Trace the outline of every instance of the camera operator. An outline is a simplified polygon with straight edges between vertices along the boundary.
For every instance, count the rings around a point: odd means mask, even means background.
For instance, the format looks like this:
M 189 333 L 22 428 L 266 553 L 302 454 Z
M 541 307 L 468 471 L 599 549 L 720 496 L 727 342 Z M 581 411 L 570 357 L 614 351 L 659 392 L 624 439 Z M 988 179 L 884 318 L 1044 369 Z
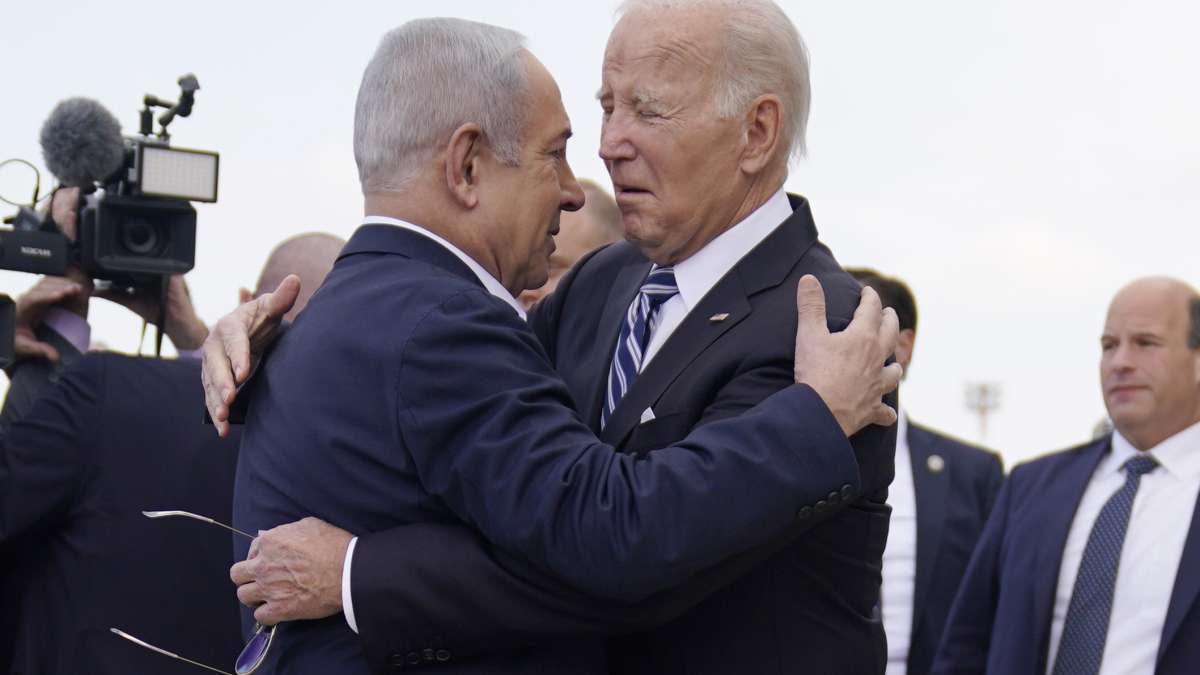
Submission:
M 72 264 L 63 277 L 45 276 L 17 300 L 14 351 L 16 360 L 8 372 L 12 384 L 0 414 L 0 428 L 5 427 L 28 411 L 31 405 L 58 376 L 89 348 L 90 332 L 87 317 L 89 297 L 98 297 L 123 305 L 151 324 L 158 322 L 158 295 L 145 290 L 135 294 L 109 290 L 94 291 L 92 281 L 82 270 Z M 208 329 L 195 313 L 183 276 L 171 276 L 168 283 L 165 333 L 182 356 L 201 347 Z M 51 201 L 51 215 L 69 241 L 76 241 L 78 188 L 62 188 Z
M 114 636 L 108 628 L 118 628 L 191 659 L 218 665 L 231 664 L 241 647 L 239 612 L 228 574 L 232 556 L 229 532 L 187 519 L 148 520 L 142 510 L 182 510 L 229 522 L 238 438 L 219 439 L 202 422 L 203 399 L 199 360 L 146 358 L 86 351 L 86 310 L 90 297 L 108 297 L 147 319 L 158 319 L 157 298 L 93 294 L 89 279 L 45 278 L 21 298 L 19 320 L 21 364 L 15 370 L 8 408 L 14 408 L 12 423 L 0 433 L 0 641 L 0 672 L 51 674 L 153 672 L 191 674 L 195 667 L 169 661 Z M 270 257 L 260 283 L 273 284 L 287 272 L 299 274 L 303 288 L 317 289 L 342 243 L 329 235 L 309 235 L 283 243 Z M 207 330 L 197 318 L 182 277 L 172 277 L 169 286 L 165 332 L 181 353 L 199 346 Z M 55 200 L 55 219 L 69 236 L 77 195 L 62 190 Z

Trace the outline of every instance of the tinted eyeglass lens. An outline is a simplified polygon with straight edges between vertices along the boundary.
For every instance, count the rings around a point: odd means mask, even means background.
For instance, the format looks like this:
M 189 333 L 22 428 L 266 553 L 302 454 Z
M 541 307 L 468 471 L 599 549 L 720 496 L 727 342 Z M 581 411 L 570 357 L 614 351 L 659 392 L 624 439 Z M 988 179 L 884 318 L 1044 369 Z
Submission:
M 240 675 L 249 675 L 259 668 L 266 656 L 274 631 L 274 626 L 268 631 L 264 627 L 260 627 L 240 653 L 235 665 L 235 674 Z

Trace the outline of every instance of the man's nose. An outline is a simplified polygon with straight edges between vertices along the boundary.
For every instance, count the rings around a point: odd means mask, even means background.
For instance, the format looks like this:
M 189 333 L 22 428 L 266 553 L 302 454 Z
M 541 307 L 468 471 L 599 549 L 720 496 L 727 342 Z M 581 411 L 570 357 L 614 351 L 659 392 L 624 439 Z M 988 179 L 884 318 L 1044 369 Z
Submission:
M 565 169 L 565 174 L 561 182 L 562 192 L 562 196 L 560 204 L 560 209 L 564 211 L 577 211 L 583 207 L 585 202 L 585 195 L 582 187 L 574 175 L 568 163 Z
M 618 112 L 613 112 L 602 124 L 600 148 L 599 155 L 605 162 L 626 159 L 631 159 L 634 155 L 634 149 L 629 139 L 628 130 L 629 121 L 628 116 Z
M 1128 344 L 1123 343 L 1116 346 L 1112 349 L 1109 364 L 1112 369 L 1118 371 L 1127 371 L 1133 368 L 1134 364 L 1132 356 L 1132 350 Z

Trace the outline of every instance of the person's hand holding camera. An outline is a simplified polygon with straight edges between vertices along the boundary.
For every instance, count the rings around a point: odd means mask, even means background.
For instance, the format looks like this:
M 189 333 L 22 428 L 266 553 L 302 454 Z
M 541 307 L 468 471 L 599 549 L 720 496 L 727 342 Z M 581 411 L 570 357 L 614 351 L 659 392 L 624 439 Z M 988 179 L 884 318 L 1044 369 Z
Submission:
M 36 332 L 50 310 L 57 309 L 68 311 L 86 319 L 89 298 L 93 290 L 92 280 L 76 266 L 70 266 L 63 277 L 43 277 L 16 300 L 16 311 L 14 331 L 14 354 L 17 359 L 42 358 L 57 362 L 61 356 L 55 347 L 38 339 Z M 71 241 L 75 241 L 76 231 L 77 209 L 80 193 L 79 188 L 66 188 L 56 191 L 48 210 L 62 232 Z
M 208 327 L 197 315 L 186 283 L 182 274 L 169 277 L 167 289 L 164 333 L 179 351 L 200 349 L 208 335 Z M 150 324 L 157 325 L 160 319 L 160 297 L 157 289 L 137 289 L 131 293 L 121 289 L 101 289 L 93 295 L 124 306 Z

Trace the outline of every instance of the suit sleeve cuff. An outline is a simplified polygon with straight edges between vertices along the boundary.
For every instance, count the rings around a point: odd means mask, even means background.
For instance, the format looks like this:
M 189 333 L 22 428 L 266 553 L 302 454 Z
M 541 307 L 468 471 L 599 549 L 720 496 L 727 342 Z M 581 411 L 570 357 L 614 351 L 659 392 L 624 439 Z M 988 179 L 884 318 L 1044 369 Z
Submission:
M 81 354 L 86 353 L 89 349 L 91 328 L 87 320 L 72 312 L 56 307 L 52 307 L 46 311 L 43 317 L 43 323 L 58 333 Z
M 353 537 L 349 543 L 344 561 L 341 583 L 341 591 L 343 610 L 347 623 L 352 631 L 357 634 L 359 632 L 354 614 L 351 590 L 351 578 L 352 560 L 358 537 Z

